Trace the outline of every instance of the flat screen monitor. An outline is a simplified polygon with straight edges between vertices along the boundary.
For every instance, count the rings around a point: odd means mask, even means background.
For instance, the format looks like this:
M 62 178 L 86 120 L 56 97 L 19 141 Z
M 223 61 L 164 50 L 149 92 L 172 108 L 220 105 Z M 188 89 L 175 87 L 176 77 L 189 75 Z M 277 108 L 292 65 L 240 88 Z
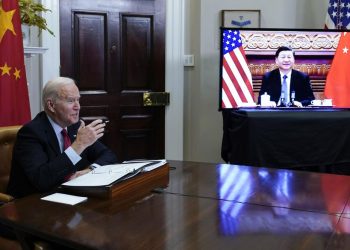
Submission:
M 277 29 L 221 28 L 220 57 L 220 77 L 219 110 L 236 108 L 244 106 L 245 103 L 257 103 L 262 80 L 264 74 L 276 68 L 275 57 L 275 53 L 278 48 L 282 46 L 287 46 L 293 49 L 295 56 L 295 63 L 293 68 L 303 72 L 309 76 L 315 98 L 322 100 L 325 98 L 324 91 L 327 75 L 330 69 L 338 44 L 342 31 L 334 30 L 286 29 Z

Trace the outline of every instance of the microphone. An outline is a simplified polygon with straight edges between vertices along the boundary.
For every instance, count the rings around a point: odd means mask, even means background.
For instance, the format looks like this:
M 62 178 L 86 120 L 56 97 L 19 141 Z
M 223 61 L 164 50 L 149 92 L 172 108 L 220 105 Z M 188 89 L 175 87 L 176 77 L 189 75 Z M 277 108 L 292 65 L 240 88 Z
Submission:
M 291 99 L 292 103 L 294 103 L 295 95 L 295 91 L 292 91 L 291 94 Z
M 294 89 L 291 93 L 291 105 L 290 106 L 294 107 L 298 107 L 294 104 L 295 96 L 295 92 Z

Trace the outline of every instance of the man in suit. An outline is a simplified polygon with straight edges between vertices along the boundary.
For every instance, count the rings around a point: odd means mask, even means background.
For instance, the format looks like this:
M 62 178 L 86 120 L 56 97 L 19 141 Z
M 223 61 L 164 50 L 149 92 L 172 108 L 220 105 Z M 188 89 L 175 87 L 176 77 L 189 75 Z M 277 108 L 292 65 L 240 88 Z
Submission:
M 263 76 L 261 89 L 259 95 L 258 104 L 262 103 L 261 102 L 261 97 L 265 92 L 270 96 L 270 100 L 274 102 L 278 105 L 285 106 L 289 106 L 291 105 L 299 107 L 310 105 L 311 101 L 315 99 L 312 89 L 310 81 L 309 76 L 303 73 L 292 68 L 295 62 L 294 52 L 290 47 L 282 46 L 276 51 L 275 56 L 275 61 L 278 67 L 279 68 L 267 73 Z
M 44 87 L 42 101 L 43 101 L 44 111 L 40 112 L 33 120 L 26 124 L 19 130 L 13 152 L 12 166 L 8 188 L 8 193 L 16 197 L 22 197 L 34 193 L 38 193 L 50 191 L 57 187 L 64 182 L 84 174 L 101 165 L 112 164 L 117 162 L 115 154 L 97 140 L 103 136 L 105 124 L 102 120 L 98 119 L 85 126 L 85 123 L 79 119 L 80 104 L 79 102 L 80 96 L 79 91 L 75 83 L 71 78 L 59 77 L 48 82 Z M 68 132 L 68 136 L 63 132 L 64 128 Z

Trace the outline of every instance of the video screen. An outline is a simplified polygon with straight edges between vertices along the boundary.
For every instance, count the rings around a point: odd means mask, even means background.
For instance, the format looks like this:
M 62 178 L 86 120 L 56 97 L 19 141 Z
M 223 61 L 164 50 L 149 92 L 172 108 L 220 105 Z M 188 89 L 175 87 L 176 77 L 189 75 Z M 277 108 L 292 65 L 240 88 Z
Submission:
M 220 77 L 219 110 L 247 107 L 277 107 L 285 105 L 285 107 L 296 105 L 302 107 L 334 107 L 337 91 L 343 79 L 327 79 L 340 39 L 345 33 L 338 30 L 280 29 L 221 28 L 220 59 Z M 292 69 L 282 77 L 282 72 L 288 72 L 288 67 Z M 283 51 L 284 47 L 288 47 L 291 51 Z M 340 107 L 345 107 L 346 103 L 339 104 Z M 284 89 L 284 79 L 288 88 Z M 276 51 L 281 50 L 276 58 Z M 290 53 L 294 55 L 290 59 Z M 325 91 L 327 81 L 327 91 Z

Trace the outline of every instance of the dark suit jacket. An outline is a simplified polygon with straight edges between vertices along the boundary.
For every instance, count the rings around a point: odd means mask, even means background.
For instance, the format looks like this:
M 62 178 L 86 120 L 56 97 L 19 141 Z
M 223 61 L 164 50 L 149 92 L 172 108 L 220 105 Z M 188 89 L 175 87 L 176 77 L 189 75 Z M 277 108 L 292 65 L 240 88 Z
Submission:
M 41 111 L 34 119 L 19 130 L 13 152 L 12 165 L 8 187 L 8 193 L 15 197 L 21 197 L 33 193 L 50 191 L 64 182 L 67 176 L 77 171 L 85 168 L 94 163 L 102 165 L 116 163 L 117 160 L 115 154 L 106 147 L 101 142 L 97 141 L 92 145 L 85 149 L 81 155 L 82 159 L 74 166 L 65 153 L 61 153 L 55 133 L 45 113 Z M 68 127 L 68 134 L 72 142 L 74 142 L 80 122 Z
M 292 70 L 291 76 L 290 89 L 290 94 L 295 90 L 295 100 L 301 102 L 304 107 L 308 105 L 312 102 L 310 101 L 315 99 L 312 89 L 310 81 L 309 76 L 301 72 L 296 70 Z M 267 73 L 263 76 L 261 89 L 259 93 L 258 105 L 261 101 L 261 97 L 266 91 L 270 96 L 270 100 L 276 102 L 276 105 L 280 99 L 281 93 L 281 78 L 280 73 L 278 68 Z

